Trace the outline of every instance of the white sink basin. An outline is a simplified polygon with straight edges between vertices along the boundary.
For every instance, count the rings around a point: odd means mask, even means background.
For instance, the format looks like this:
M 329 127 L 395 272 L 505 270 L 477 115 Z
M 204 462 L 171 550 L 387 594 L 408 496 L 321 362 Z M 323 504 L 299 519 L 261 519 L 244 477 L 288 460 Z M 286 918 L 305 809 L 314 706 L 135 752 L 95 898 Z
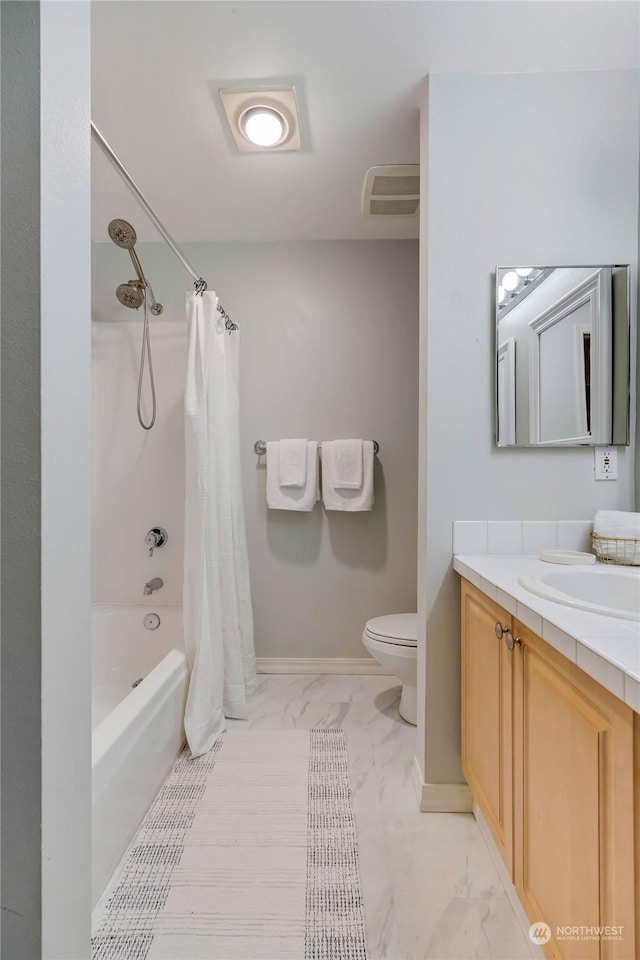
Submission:
M 524 575 L 519 578 L 520 585 L 531 592 L 546 599 L 576 608 L 608 616 L 640 621 L 640 571 L 627 567 L 587 568 L 572 568 L 554 569 L 537 574 Z

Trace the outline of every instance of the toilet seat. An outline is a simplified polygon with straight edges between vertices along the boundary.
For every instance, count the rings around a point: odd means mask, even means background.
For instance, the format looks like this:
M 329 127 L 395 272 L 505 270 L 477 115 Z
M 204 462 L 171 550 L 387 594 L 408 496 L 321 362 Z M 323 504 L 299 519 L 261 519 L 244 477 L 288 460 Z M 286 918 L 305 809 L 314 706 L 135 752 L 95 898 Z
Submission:
M 417 613 L 387 615 L 375 618 L 367 622 L 364 631 L 366 636 L 375 641 L 393 646 L 417 648 Z

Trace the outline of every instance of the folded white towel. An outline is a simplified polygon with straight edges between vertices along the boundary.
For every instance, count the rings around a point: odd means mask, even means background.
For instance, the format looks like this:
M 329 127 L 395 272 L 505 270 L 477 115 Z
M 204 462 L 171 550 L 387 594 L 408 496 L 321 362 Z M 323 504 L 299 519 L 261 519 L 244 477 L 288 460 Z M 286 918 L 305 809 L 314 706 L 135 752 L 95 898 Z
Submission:
M 630 512 L 601 510 L 596 513 L 594 521 L 594 533 L 602 537 L 630 539 L 640 539 L 640 513 Z
M 360 490 L 362 486 L 363 472 L 363 441 L 359 439 L 328 441 L 326 446 L 331 447 L 334 460 L 334 467 L 335 473 L 334 477 L 336 489 L 351 489 Z
M 306 485 L 307 465 L 307 447 L 308 441 L 304 439 L 283 439 L 278 442 L 278 468 L 279 486 L 284 487 L 291 487 L 302 488 Z
M 373 484 L 374 462 L 373 441 L 362 441 L 363 474 L 361 487 L 357 490 L 337 488 L 336 481 L 334 447 L 332 441 L 324 441 L 322 445 L 322 452 L 323 498 L 325 509 L 332 510 L 350 512 L 371 510 L 374 502 L 374 488 Z
M 279 445 L 277 441 L 268 441 L 267 446 L 267 462 L 266 493 L 267 505 L 269 509 L 288 510 L 310 512 L 319 498 L 319 479 L 317 445 L 316 441 L 307 441 L 306 482 L 304 487 L 281 487 L 279 481 Z

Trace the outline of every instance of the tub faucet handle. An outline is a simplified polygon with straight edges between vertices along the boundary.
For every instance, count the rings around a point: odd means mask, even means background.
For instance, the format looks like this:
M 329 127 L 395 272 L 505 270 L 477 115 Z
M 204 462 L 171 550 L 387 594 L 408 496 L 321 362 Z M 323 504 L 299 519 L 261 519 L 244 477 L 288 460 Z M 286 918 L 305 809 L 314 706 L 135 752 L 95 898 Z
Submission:
M 143 591 L 143 595 L 151 595 L 155 591 L 161 589 L 163 586 L 163 580 L 157 576 L 145 584 Z
M 167 542 L 168 536 L 166 530 L 161 527 L 156 527 L 149 530 L 145 538 L 145 542 L 149 548 L 149 556 L 152 557 L 155 547 L 160 548 Z

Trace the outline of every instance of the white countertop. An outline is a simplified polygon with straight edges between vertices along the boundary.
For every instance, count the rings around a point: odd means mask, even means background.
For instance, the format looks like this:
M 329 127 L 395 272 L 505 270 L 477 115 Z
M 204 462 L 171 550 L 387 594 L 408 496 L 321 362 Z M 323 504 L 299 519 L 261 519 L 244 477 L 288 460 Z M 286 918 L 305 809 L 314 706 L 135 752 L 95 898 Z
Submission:
M 554 648 L 637 712 L 640 713 L 640 623 L 579 610 L 539 597 L 518 584 L 518 576 L 548 571 L 550 565 L 534 556 L 514 555 L 462 555 L 454 555 L 453 563 L 454 569 Z

